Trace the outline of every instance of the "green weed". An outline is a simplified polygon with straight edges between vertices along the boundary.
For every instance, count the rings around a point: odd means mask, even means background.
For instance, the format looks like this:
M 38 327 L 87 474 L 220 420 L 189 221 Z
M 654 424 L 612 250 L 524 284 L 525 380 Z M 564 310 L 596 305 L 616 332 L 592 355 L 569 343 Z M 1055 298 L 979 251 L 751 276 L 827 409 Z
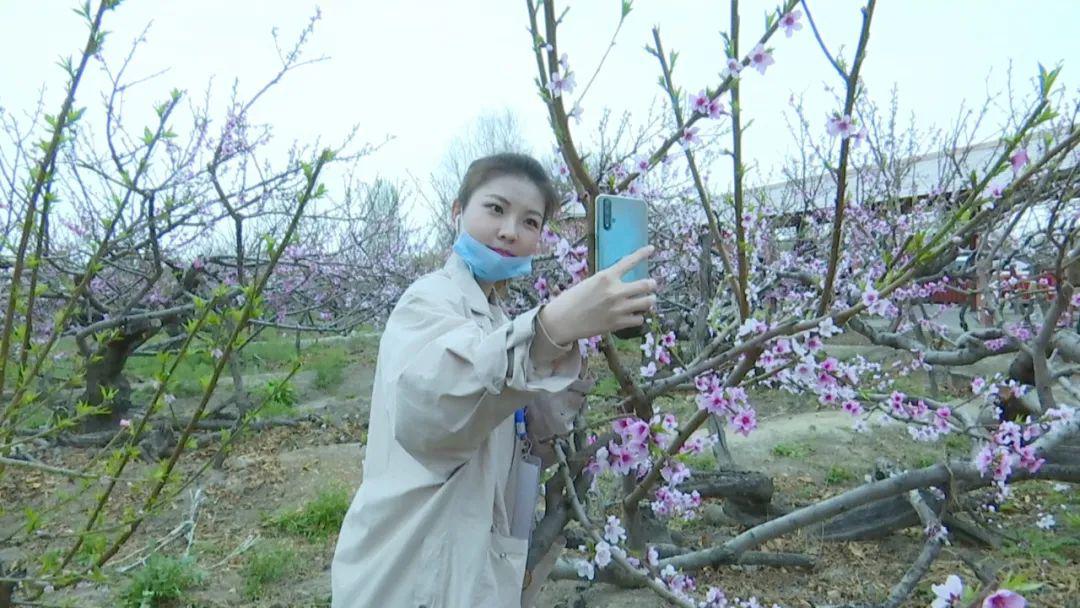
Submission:
M 830 467 L 826 475 L 825 480 L 829 485 L 837 485 L 849 482 L 855 479 L 855 476 L 852 472 L 845 468 L 839 465 Z
M 779 457 L 792 458 L 803 458 L 807 456 L 813 451 L 812 447 L 802 443 L 788 443 L 782 442 L 777 444 L 771 449 L 772 454 Z
M 316 374 L 314 386 L 319 389 L 326 390 L 335 388 L 343 382 L 345 369 L 348 364 L 347 354 L 343 348 L 328 348 L 319 350 L 317 355 L 312 355 L 305 366 L 314 370 Z
M 120 599 L 124 608 L 151 608 L 164 605 L 169 602 L 180 598 L 186 589 L 201 582 L 204 575 L 195 566 L 194 559 L 189 557 L 177 558 L 155 554 L 149 558 L 144 566 L 137 570 L 128 586 L 123 592 Z
M 312 539 L 325 539 L 338 532 L 351 501 L 351 497 L 348 491 L 340 487 L 332 487 L 322 491 L 311 501 L 299 509 L 280 514 L 270 520 L 269 526 L 279 531 Z
M 286 573 L 290 571 L 290 567 L 296 560 L 296 552 L 287 545 L 263 542 L 258 545 L 250 556 L 243 572 L 244 582 L 244 596 L 250 599 L 256 599 L 264 595 L 266 585 L 271 584 L 283 578 Z

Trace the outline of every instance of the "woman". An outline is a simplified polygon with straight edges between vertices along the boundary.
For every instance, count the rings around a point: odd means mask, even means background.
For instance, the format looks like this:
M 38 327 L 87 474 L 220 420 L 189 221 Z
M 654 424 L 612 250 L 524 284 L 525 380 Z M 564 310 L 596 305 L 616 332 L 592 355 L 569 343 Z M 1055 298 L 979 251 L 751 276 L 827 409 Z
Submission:
M 561 293 L 545 305 L 508 319 L 498 304 L 497 296 L 508 279 L 530 273 L 544 223 L 557 210 L 558 198 L 544 169 L 532 157 L 501 153 L 475 161 L 469 167 L 452 208 L 459 235 L 445 267 L 419 279 L 407 289 L 389 317 L 379 348 L 362 482 L 343 523 L 332 566 L 332 603 L 335 608 L 386 607 L 467 608 L 520 606 L 529 534 L 536 501 L 537 473 L 514 413 L 529 404 L 529 427 L 568 432 L 573 410 L 585 396 L 572 396 L 582 366 L 576 340 L 639 325 L 655 304 L 655 282 L 649 279 L 623 284 L 620 276 L 653 252 L 650 246 Z M 551 399 L 551 393 L 562 393 L 563 399 Z

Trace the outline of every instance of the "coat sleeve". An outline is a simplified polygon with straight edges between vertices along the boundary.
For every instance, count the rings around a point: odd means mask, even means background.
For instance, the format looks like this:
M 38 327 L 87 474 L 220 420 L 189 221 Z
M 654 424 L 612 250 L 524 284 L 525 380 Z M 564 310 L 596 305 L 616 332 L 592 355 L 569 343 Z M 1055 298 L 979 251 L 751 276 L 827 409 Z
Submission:
M 527 413 L 527 430 L 533 455 L 540 457 L 544 469 L 557 462 L 551 439 L 568 435 L 573 429 L 575 417 L 581 412 L 585 405 L 587 396 L 595 384 L 594 379 L 588 378 L 574 381 L 569 387 L 556 393 L 541 393 L 535 396 L 528 406 Z
M 465 462 L 495 428 L 517 409 L 527 404 L 536 391 L 558 392 L 572 384 L 580 371 L 581 360 L 576 348 L 554 349 L 539 344 L 533 349 L 537 308 L 526 312 L 486 333 L 460 305 L 444 295 L 452 290 L 424 289 L 406 295 L 392 315 L 383 339 L 390 339 L 390 379 L 394 382 L 396 402 L 393 424 L 394 437 L 404 449 L 424 464 L 441 468 Z

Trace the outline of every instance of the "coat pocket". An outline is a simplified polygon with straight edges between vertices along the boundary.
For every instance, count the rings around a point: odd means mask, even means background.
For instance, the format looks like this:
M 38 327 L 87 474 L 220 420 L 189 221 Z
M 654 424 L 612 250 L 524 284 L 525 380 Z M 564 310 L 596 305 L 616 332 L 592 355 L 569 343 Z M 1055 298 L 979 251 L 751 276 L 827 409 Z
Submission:
M 420 559 L 416 566 L 414 583 L 414 592 L 411 608 L 441 608 L 445 606 L 447 562 L 449 558 L 449 550 L 446 532 L 425 536 L 420 553 Z
M 527 557 L 528 540 L 492 532 L 489 553 L 489 558 L 494 594 L 481 598 L 474 598 L 476 606 L 495 606 L 502 607 L 520 606 L 523 581 Z

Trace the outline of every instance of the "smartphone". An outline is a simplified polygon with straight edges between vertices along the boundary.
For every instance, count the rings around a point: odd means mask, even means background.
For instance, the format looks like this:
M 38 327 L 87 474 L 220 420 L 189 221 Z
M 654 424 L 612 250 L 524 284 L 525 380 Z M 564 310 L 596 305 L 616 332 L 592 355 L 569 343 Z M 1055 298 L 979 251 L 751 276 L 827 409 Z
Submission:
M 595 218 L 596 270 L 600 271 L 610 267 L 626 256 L 648 244 L 648 218 L 647 205 L 643 200 L 628 197 L 609 195 L 599 195 L 596 201 Z M 635 266 L 621 277 L 625 283 L 648 278 L 648 263 L 646 259 Z M 625 339 L 643 335 L 643 328 L 628 328 L 614 333 L 617 337 Z

